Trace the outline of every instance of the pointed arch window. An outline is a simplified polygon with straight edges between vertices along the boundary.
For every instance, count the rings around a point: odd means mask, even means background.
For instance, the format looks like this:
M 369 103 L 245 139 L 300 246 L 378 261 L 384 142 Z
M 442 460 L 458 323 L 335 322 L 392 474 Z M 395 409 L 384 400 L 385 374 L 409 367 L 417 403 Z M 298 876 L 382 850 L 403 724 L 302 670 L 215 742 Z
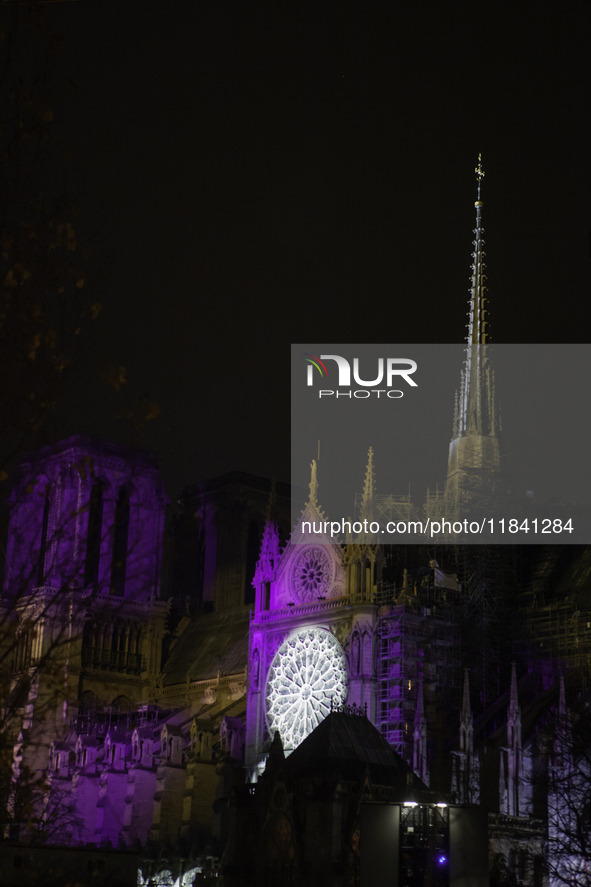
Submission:
M 98 480 L 92 486 L 90 494 L 86 552 L 84 579 L 85 586 L 94 585 L 98 583 L 99 576 L 100 552 L 102 537 L 103 509 L 104 486 L 102 481 Z
M 50 506 L 50 497 L 48 491 L 45 498 L 43 511 L 40 548 L 38 566 L 37 584 L 40 588 L 45 582 L 45 565 L 47 549 L 47 541 Z
M 130 513 L 130 495 L 127 487 L 122 487 L 119 492 L 115 509 L 115 517 L 113 531 L 113 549 L 111 573 L 110 594 L 124 596 L 128 551 L 128 544 Z

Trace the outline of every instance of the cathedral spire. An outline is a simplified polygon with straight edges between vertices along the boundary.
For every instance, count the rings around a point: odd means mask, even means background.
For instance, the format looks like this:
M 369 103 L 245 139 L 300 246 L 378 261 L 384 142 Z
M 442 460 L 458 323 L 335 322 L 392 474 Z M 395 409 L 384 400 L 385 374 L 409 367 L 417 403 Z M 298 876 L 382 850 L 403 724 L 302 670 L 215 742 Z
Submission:
M 484 238 L 484 229 L 482 225 L 482 182 L 484 175 L 480 153 L 475 171 L 477 185 L 476 216 L 476 225 L 474 231 L 469 308 L 469 317 L 466 356 L 461 382 L 459 400 L 454 417 L 454 438 L 466 435 L 485 435 L 496 436 L 499 430 L 498 411 L 495 405 L 494 376 L 490 361 L 487 311 Z
M 274 581 L 276 567 L 280 554 L 280 537 L 277 519 L 275 478 L 273 478 L 267 507 L 267 513 L 261 543 L 260 555 L 256 567 L 252 583 L 255 589 L 259 588 L 258 607 L 266 609 L 269 607 L 263 605 L 270 589 L 269 583 Z
M 523 802 L 524 768 L 521 732 L 522 728 L 521 715 L 518 698 L 516 666 L 514 661 L 512 667 L 510 693 L 507 722 L 507 746 L 501 754 L 506 756 L 506 768 L 500 775 L 500 789 L 501 807 L 500 812 L 506 815 L 517 816 L 521 815 Z
M 455 760 L 453 764 L 452 777 L 452 795 L 455 802 L 465 804 L 478 804 L 480 800 L 480 764 L 478 754 L 474 755 L 473 738 L 473 716 L 471 707 L 468 670 L 464 669 L 463 695 L 460 722 L 459 740 L 460 752 L 454 752 Z
M 486 319 L 485 276 L 484 271 L 485 267 L 484 260 L 484 230 L 482 226 L 482 207 L 481 192 L 482 180 L 485 174 L 482 165 L 480 153 L 475 171 L 477 184 L 477 198 L 475 202 L 476 214 L 476 226 L 474 230 L 475 235 L 471 281 L 471 291 L 467 345 L 487 344 Z

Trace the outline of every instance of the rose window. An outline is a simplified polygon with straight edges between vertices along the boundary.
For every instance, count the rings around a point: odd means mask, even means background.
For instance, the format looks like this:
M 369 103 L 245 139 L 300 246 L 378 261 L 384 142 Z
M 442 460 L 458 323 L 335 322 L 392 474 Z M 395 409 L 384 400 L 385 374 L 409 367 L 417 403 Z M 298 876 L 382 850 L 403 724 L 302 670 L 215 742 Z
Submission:
M 324 595 L 329 588 L 331 576 L 331 562 L 329 557 L 322 548 L 312 548 L 304 551 L 297 559 L 293 573 L 293 582 L 295 591 L 301 602 L 311 602 Z
M 280 648 L 275 657 L 268 674 L 266 690 L 266 706 L 268 727 L 272 734 L 279 729 L 285 751 L 291 751 L 301 743 L 330 712 L 332 703 L 340 706 L 347 698 L 348 671 L 345 656 L 339 643 L 330 632 L 324 629 L 313 628 L 300 630 L 289 637 Z

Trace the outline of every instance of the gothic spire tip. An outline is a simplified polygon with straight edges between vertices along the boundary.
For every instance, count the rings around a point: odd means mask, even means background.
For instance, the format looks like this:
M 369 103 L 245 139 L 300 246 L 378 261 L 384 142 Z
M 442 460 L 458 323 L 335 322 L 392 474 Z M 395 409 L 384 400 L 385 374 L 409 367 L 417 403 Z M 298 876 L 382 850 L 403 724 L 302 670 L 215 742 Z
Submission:
M 481 153 L 479 153 L 477 167 L 476 165 L 475 170 L 477 185 L 477 193 L 478 197 L 476 205 L 479 205 L 481 198 L 481 182 L 485 175 L 482 164 Z
M 317 506 L 318 502 L 317 497 L 318 480 L 317 482 L 317 464 L 316 460 L 313 460 L 310 465 L 311 471 L 311 480 L 309 486 L 310 492 L 308 502 L 313 506 Z

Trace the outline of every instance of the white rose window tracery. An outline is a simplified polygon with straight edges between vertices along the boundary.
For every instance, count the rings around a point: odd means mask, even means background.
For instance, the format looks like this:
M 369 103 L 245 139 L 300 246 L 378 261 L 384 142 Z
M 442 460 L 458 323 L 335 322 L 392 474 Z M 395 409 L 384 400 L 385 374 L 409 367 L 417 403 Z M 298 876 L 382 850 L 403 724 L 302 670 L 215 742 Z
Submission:
M 279 729 L 285 750 L 294 750 L 331 711 L 331 702 L 338 706 L 346 701 L 348 678 L 346 659 L 340 644 L 328 630 L 312 628 L 299 630 L 287 639 L 276 654 L 268 674 L 266 690 L 266 707 L 268 728 L 273 735 Z
M 315 601 L 318 597 L 325 596 L 329 588 L 332 571 L 332 564 L 330 558 L 322 548 L 315 547 L 306 550 L 297 558 L 293 572 L 293 580 L 294 590 L 298 599 L 303 603 Z

